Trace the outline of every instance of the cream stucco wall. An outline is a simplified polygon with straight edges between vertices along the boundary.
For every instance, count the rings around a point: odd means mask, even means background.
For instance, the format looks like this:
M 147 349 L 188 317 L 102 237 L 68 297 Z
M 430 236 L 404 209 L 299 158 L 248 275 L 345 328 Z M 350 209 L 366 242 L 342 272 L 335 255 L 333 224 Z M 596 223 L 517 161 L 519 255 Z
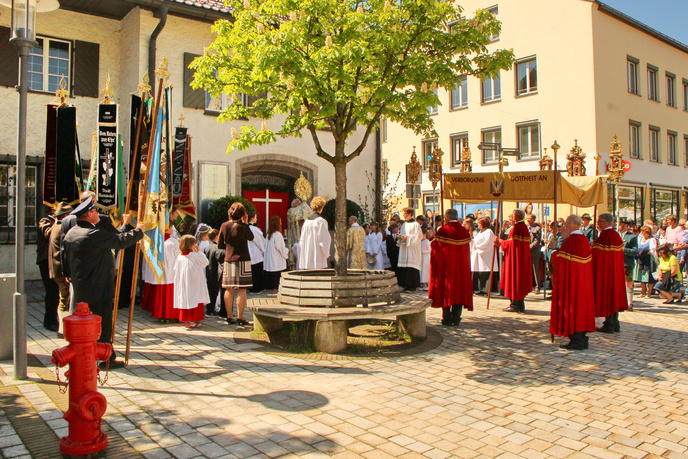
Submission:
M 481 152 L 476 147 L 482 140 L 481 130 L 493 127 L 501 127 L 503 148 L 518 148 L 517 124 L 531 121 L 540 123 L 541 151 L 556 141 L 561 145 L 558 162 L 560 168 L 565 167 L 565 154 L 574 144 L 574 138 L 589 156 L 594 156 L 596 141 L 595 114 L 595 82 L 593 73 L 591 3 L 578 0 L 528 0 L 495 2 L 491 0 L 461 0 L 460 4 L 465 8 L 465 14 L 470 17 L 477 9 L 498 6 L 498 19 L 502 22 L 502 31 L 498 40 L 489 45 L 489 49 L 513 49 L 516 59 L 536 56 L 538 93 L 516 97 L 515 69 L 501 72 L 501 101 L 481 105 L 481 83 L 477 78 L 468 76 L 468 107 L 454 111 L 449 111 L 450 97 L 447 91 L 440 89 L 438 95 L 442 103 L 438 114 L 434 116 L 439 145 L 444 152 L 444 172 L 458 172 L 458 168 L 451 168 L 450 158 L 451 152 L 450 135 L 467 132 L 472 153 L 474 172 L 498 171 L 498 165 L 481 165 Z M 413 145 L 420 152 L 422 138 L 397 126 L 390 125 L 387 143 L 383 144 L 383 156 L 388 161 L 393 177 L 407 164 Z M 520 160 L 510 156 L 507 171 L 538 170 L 538 158 Z M 431 184 L 424 173 L 422 188 L 424 192 L 431 190 Z
M 316 156 L 312 140 L 309 134 L 304 132 L 303 138 L 282 139 L 270 145 L 253 147 L 246 151 L 227 153 L 231 127 L 239 128 L 246 122 L 260 127 L 260 120 L 237 121 L 221 124 L 203 111 L 182 107 L 183 81 L 183 56 L 185 52 L 201 54 L 214 38 L 210 24 L 169 15 L 166 25 L 157 39 L 157 62 L 164 55 L 168 59 L 173 89 L 172 117 L 175 125 L 181 113 L 186 118 L 184 124 L 192 137 L 192 162 L 195 170 L 201 162 L 224 163 L 230 166 L 229 192 L 239 194 L 241 185 L 234 175 L 237 160 L 245 161 L 253 156 L 293 158 L 295 163 L 312 165 L 316 176 L 314 193 L 331 199 L 335 196 L 334 169 L 328 162 Z M 125 153 L 129 147 L 129 127 L 125 120 L 130 110 L 130 93 L 136 91 L 138 84 L 148 70 L 148 55 L 149 37 L 159 21 L 150 11 L 135 8 L 121 21 L 108 19 L 62 10 L 38 15 L 37 34 L 58 38 L 100 43 L 100 89 L 104 86 L 106 77 L 109 71 L 115 101 L 121 105 L 121 116 L 120 130 L 125 142 Z M 28 135 L 27 156 L 42 157 L 45 143 L 45 104 L 55 99 L 53 94 L 29 93 L 28 104 Z M 368 191 L 369 179 L 365 172 L 373 173 L 375 166 L 375 138 L 373 134 L 361 156 L 350 163 L 347 190 L 349 199 L 359 201 L 367 196 L 370 204 L 372 196 Z M 12 88 L 0 88 L 0 155 L 16 155 L 17 106 L 17 92 Z M 74 97 L 68 101 L 78 106 L 79 136 L 82 158 L 89 159 L 91 132 L 95 131 L 97 98 Z M 0 272 L 13 272 L 12 246 L 0 246 Z M 36 278 L 35 253 L 27 256 L 27 278 Z M 328 132 L 320 132 L 321 141 L 325 150 L 332 151 L 334 144 Z M 0 6 L 0 26 L 10 26 L 9 9 Z M 350 151 L 360 143 L 363 129 L 358 129 L 349 139 Z M 199 176 L 194 170 L 192 191 L 197 194 Z M 281 119 L 277 118 L 267 123 L 275 130 L 279 127 Z
M 607 160 L 611 138 L 616 134 L 624 147 L 624 159 L 631 162 L 632 168 L 625 176 L 624 181 L 673 187 L 683 187 L 686 183 L 686 171 L 684 135 L 688 135 L 688 112 L 684 111 L 683 80 L 688 78 L 688 53 L 671 46 L 656 38 L 595 9 L 593 16 L 596 100 L 597 138 L 598 148 Z M 629 159 L 629 124 L 631 120 L 642 123 L 640 133 L 641 159 Z M 640 95 L 629 93 L 627 87 L 627 55 L 639 60 L 638 69 Z M 649 161 L 649 125 L 660 127 L 660 163 Z M 648 98 L 647 64 L 658 67 L 659 103 Z M 678 166 L 667 165 L 667 131 L 677 132 L 677 146 Z M 676 75 L 676 107 L 667 106 L 666 72 Z

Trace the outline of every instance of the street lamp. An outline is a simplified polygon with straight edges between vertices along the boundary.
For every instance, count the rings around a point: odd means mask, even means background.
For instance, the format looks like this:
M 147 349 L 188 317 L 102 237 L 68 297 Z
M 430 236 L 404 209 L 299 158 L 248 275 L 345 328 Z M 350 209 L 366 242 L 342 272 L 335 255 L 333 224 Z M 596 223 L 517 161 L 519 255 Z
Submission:
M 18 47 L 19 63 L 19 83 L 17 88 L 19 93 L 16 172 L 15 231 L 15 292 L 13 296 L 13 318 L 14 322 L 13 337 L 14 341 L 13 352 L 13 370 L 15 379 L 27 379 L 26 322 L 26 297 L 24 292 L 25 212 L 25 180 L 28 76 L 28 59 L 31 48 L 37 46 L 35 35 L 36 13 L 51 11 L 59 8 L 59 0 L 1 0 L 0 4 L 11 8 L 12 16 L 10 41 Z

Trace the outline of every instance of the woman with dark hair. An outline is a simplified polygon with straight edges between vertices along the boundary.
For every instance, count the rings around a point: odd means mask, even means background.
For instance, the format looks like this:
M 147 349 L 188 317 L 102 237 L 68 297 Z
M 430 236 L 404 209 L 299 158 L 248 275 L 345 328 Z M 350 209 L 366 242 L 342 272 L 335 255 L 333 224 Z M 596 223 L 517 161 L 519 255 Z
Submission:
M 255 238 L 253 233 L 247 224 L 248 218 L 246 210 L 240 202 L 234 202 L 228 212 L 229 220 L 221 225 L 218 243 L 218 247 L 225 247 L 225 256 L 222 286 L 225 290 L 224 298 L 227 315 L 227 324 L 249 325 L 249 322 L 244 319 L 243 315 L 246 303 L 246 289 L 252 287 L 252 280 L 251 261 L 247 243 Z M 233 315 L 234 292 L 237 291 L 237 320 Z
M 641 227 L 638 239 L 638 248 L 639 252 L 637 256 L 633 276 L 635 282 L 641 283 L 641 293 L 639 298 L 650 298 L 654 283 L 652 279 L 652 274 L 656 271 L 657 245 L 657 241 L 652 235 L 652 228 L 646 225 Z
M 658 281 L 653 288 L 658 291 L 660 296 L 665 299 L 664 304 L 670 304 L 675 302 L 675 300 L 681 301 L 683 296 L 680 292 L 681 288 L 682 274 L 679 268 L 679 264 L 678 260 L 671 249 L 666 245 L 662 245 L 657 250 L 660 259 L 658 269 L 656 275 Z
M 266 288 L 271 290 L 273 294 L 277 293 L 282 272 L 286 270 L 289 251 L 284 242 L 284 238 L 282 234 L 282 224 L 280 216 L 272 216 L 269 222 L 269 226 L 266 243 L 264 263 L 264 268 L 266 276 Z

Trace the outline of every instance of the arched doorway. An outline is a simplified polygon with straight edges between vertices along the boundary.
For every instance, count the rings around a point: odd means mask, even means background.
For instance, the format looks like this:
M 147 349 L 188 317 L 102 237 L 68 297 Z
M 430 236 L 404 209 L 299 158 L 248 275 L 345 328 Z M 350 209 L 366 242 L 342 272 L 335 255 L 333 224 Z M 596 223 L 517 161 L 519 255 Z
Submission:
M 312 184 L 313 190 L 317 190 L 317 167 L 313 164 L 300 158 L 282 154 L 266 154 L 262 155 L 253 155 L 236 161 L 236 170 L 235 183 L 241 188 L 236 190 L 237 194 L 244 196 L 256 206 L 259 216 L 257 224 L 263 231 L 267 231 L 267 223 L 274 214 L 282 218 L 283 229 L 287 226 L 286 213 L 294 196 L 294 183 L 301 174 Z

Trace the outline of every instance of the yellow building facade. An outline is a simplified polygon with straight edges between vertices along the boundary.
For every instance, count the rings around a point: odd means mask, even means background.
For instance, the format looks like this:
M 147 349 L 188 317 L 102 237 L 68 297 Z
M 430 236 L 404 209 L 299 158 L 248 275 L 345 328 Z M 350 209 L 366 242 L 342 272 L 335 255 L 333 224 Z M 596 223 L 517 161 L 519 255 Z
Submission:
M 489 9 L 502 23 L 502 32 L 489 44 L 490 49 L 513 49 L 516 61 L 511 70 L 501 72 L 498 80 L 481 81 L 473 76 L 460 77 L 454 91 L 437 90 L 441 104 L 431 109 L 438 137 L 426 140 L 390 122 L 382 122 L 382 150 L 392 183 L 400 173 L 398 190 L 403 188 L 405 166 L 415 145 L 419 160 L 425 165 L 434 141 L 444 151 L 443 166 L 445 173 L 459 172 L 459 163 L 465 142 L 471 149 L 473 172 L 497 172 L 498 153 L 476 148 L 481 143 L 500 143 L 503 149 L 518 148 L 518 156 L 509 156 L 505 171 L 538 171 L 540 159 L 546 154 L 552 156 L 551 144 L 556 140 L 561 147 L 557 159 L 558 169 L 566 170 L 566 155 L 576 143 L 585 151 L 588 176 L 596 173 L 595 154 L 600 153 L 599 172 L 605 174 L 612 140 L 616 134 L 622 144 L 624 159 L 631 165 L 619 187 L 621 215 L 640 222 L 646 219 L 660 220 L 671 213 L 686 218 L 686 169 L 688 165 L 688 47 L 615 10 L 602 2 L 586 0 L 523 0 L 517 1 L 461 0 L 465 15 L 471 17 L 477 9 Z M 426 171 L 422 175 L 419 212 L 438 209 Z M 490 203 L 479 206 L 445 201 L 445 207 L 452 205 L 461 212 L 469 213 Z M 533 204 L 539 219 L 552 218 L 552 206 Z M 614 210 L 614 189 L 610 186 L 607 200 L 598 210 Z M 558 206 L 559 216 L 593 210 Z M 504 205 L 507 211 L 518 204 Z

